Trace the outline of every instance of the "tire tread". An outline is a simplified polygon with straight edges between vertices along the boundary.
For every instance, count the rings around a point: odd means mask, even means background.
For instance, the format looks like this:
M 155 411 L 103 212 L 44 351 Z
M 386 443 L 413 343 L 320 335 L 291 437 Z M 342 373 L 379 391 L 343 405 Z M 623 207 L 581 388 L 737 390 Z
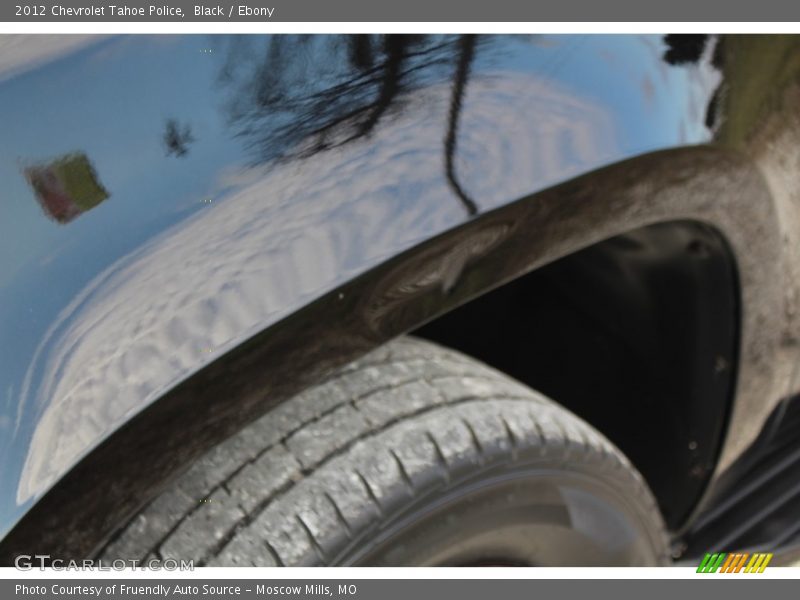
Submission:
M 156 553 L 166 558 L 194 558 L 198 565 L 262 565 L 267 566 L 324 564 L 338 561 L 340 549 L 412 500 L 435 488 L 448 487 L 465 473 L 489 464 L 530 455 L 545 456 L 565 465 L 587 465 L 629 492 L 654 515 L 662 548 L 668 548 L 667 537 L 654 500 L 641 476 L 609 441 L 573 414 L 507 376 L 456 352 L 415 338 L 400 338 L 354 362 L 316 387 L 294 397 L 207 453 L 118 533 L 98 554 L 102 559 L 141 558 Z

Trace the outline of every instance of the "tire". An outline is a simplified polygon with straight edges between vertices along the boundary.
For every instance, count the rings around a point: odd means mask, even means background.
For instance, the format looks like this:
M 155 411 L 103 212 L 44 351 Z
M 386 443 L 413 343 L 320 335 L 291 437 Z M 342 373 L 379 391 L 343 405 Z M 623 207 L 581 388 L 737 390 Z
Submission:
M 401 338 L 377 350 L 317 386 L 289 400 L 204 456 L 123 528 L 98 554 L 103 560 L 163 558 L 194 560 L 196 565 L 220 566 L 391 565 L 667 565 L 669 543 L 659 510 L 641 476 L 611 443 L 575 415 L 495 370 L 451 350 L 412 338 Z

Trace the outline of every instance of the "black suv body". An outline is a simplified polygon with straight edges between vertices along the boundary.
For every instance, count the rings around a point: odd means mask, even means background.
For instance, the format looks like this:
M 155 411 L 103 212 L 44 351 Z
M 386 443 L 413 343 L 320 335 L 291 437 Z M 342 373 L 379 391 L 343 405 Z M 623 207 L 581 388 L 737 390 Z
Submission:
M 792 36 L 102 36 L 8 37 L 0 72 L 0 200 L 0 299 L 0 550 L 6 563 L 19 553 L 87 557 L 198 456 L 269 410 L 393 338 L 409 332 L 472 355 L 563 404 L 613 441 L 643 475 L 670 531 L 674 557 L 738 548 L 790 548 L 800 540 L 796 522 L 799 414 L 792 399 L 800 387 L 800 111 L 800 40 Z

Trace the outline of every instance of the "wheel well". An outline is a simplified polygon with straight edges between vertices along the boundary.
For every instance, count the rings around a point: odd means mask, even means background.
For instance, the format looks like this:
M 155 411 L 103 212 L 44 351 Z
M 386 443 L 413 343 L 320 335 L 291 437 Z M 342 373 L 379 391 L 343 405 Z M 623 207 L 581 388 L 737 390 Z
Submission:
M 656 496 L 669 527 L 676 530 L 686 520 L 706 486 L 720 448 L 735 383 L 739 319 L 738 284 L 733 256 L 721 235 L 710 226 L 692 221 L 653 224 L 599 243 L 545 266 L 450 312 L 417 330 L 414 334 L 465 352 L 512 376 L 554 399 L 592 424 L 614 442 L 642 473 Z

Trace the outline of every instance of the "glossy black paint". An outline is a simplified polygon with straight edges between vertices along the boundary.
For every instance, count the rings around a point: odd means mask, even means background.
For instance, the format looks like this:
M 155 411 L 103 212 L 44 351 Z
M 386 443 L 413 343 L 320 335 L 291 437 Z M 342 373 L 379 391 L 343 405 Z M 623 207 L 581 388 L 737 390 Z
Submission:
M 37 503 L 2 546 L 5 558 L 34 543 L 56 556 L 89 553 L 98 540 L 151 495 L 165 479 L 207 448 L 276 403 L 376 345 L 457 306 L 485 290 L 512 279 L 552 259 L 590 244 L 583 226 L 585 216 L 575 209 L 591 198 L 616 197 L 616 206 L 601 222 L 597 213 L 591 234 L 603 239 L 611 229 L 629 227 L 618 217 L 647 200 L 638 196 L 626 197 L 617 186 L 633 174 L 642 179 L 663 177 L 677 169 L 700 166 L 703 179 L 726 161 L 715 152 L 699 149 L 672 157 L 655 155 L 588 176 L 493 212 L 408 251 L 326 295 L 235 348 L 177 386 L 131 420 L 69 472 L 59 485 Z M 738 182 L 749 198 L 757 197 L 745 169 L 735 162 L 724 165 L 745 178 Z M 533 226 L 541 226 L 547 234 L 530 239 Z M 727 181 L 733 173 L 725 172 L 719 178 Z M 656 201 L 651 205 L 656 212 L 663 205 Z M 460 265 L 458 273 L 452 273 L 453 265 Z
M 730 245 L 741 275 L 744 310 L 739 391 L 733 413 L 747 414 L 757 432 L 773 401 L 756 395 L 778 379 L 773 364 L 782 301 L 778 292 L 784 260 L 773 193 L 754 164 L 732 148 L 751 124 L 728 118 L 736 127 L 719 126 L 719 86 L 735 76 L 707 38 L 701 54 L 668 58 L 682 43 L 651 36 L 396 37 L 137 37 L 23 40 L 0 70 L 0 176 L 5 217 L 0 223 L 1 381 L 0 528 L 2 558 L 31 547 L 57 555 L 84 555 L 191 458 L 284 398 L 380 343 L 540 266 L 598 241 L 660 221 L 691 220 L 710 223 Z M 31 165 L 54 165 L 78 150 L 92 166 L 42 191 L 24 176 Z M 45 216 L 64 197 L 80 208 L 65 225 Z M 723 464 L 754 436 L 741 432 L 725 441 Z M 100 203 L 87 202 L 86 187 L 109 192 Z M 717 147 L 683 148 L 718 139 Z

